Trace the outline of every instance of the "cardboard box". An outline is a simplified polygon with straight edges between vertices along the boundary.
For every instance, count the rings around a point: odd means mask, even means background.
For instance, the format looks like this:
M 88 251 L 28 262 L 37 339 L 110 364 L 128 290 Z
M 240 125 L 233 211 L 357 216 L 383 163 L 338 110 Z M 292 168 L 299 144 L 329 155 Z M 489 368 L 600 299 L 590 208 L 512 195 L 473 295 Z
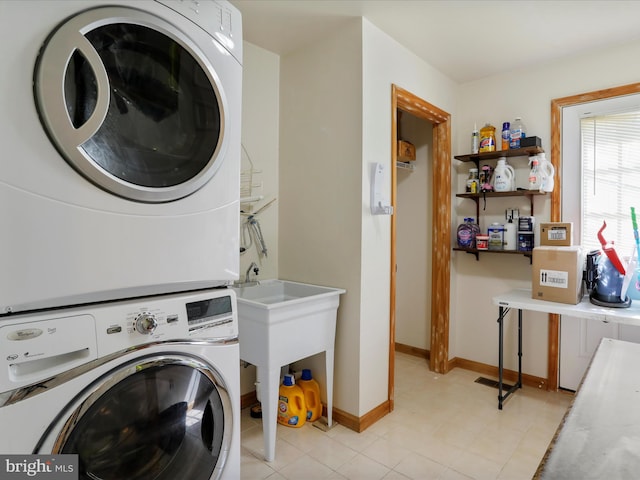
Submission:
M 573 228 L 573 223 L 551 222 L 546 223 L 540 223 L 540 245 L 545 246 L 573 246 L 572 238 Z
M 399 140 L 398 143 L 398 161 L 405 162 L 412 161 L 416 161 L 416 153 L 415 146 L 410 143 L 405 141 Z
M 584 256 L 581 247 L 577 246 L 560 247 L 550 246 L 542 246 L 533 248 L 532 261 L 532 298 L 540 300 L 571 304 L 578 304 L 583 297 L 582 280 Z

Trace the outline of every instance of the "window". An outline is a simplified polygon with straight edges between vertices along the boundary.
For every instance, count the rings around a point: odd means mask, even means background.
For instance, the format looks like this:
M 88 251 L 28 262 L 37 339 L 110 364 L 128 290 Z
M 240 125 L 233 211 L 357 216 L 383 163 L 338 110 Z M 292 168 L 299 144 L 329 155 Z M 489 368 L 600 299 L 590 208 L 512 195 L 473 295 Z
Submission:
M 630 206 L 635 208 L 640 221 L 640 95 L 636 94 L 596 101 L 563 108 L 562 115 L 563 132 L 562 141 L 563 158 L 562 169 L 562 221 L 574 223 L 574 244 L 582 245 L 587 251 L 601 248 L 596 234 L 606 220 L 607 226 L 603 233 L 604 238 L 615 245 L 616 250 L 621 257 L 631 255 L 635 243 L 632 225 Z
M 607 227 L 602 234 L 607 241 L 613 241 L 619 256 L 631 255 L 635 243 L 632 225 L 630 207 L 634 207 L 640 217 L 640 110 L 630 112 L 596 115 L 590 114 L 580 119 L 582 182 L 582 223 L 581 234 L 583 246 L 588 250 L 599 249 L 600 245 L 596 235 L 606 220 Z

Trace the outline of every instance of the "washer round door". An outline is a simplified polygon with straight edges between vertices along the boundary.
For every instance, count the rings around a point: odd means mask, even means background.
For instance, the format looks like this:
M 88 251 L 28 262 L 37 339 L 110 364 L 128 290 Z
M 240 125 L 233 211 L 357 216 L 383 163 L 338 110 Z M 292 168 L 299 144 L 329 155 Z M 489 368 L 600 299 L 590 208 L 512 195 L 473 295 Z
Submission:
M 219 479 L 223 471 L 231 442 L 232 422 L 231 401 L 222 379 L 212 367 L 199 360 L 183 355 L 156 355 L 130 362 L 115 369 L 85 390 L 59 417 L 59 421 L 43 437 L 35 453 L 49 453 L 37 451 L 53 440 L 52 454 L 77 454 L 79 458 L 79 479 L 124 480 L 174 480 L 178 479 L 201 480 Z
M 35 100 L 42 124 L 54 145 L 69 164 L 98 186 L 121 197 L 144 202 L 166 202 L 182 198 L 198 190 L 210 180 L 224 157 L 226 100 L 211 60 L 222 54 L 214 38 L 206 36 L 206 54 L 186 33 L 155 15 L 129 7 L 101 7 L 85 11 L 63 22 L 47 39 L 36 64 L 34 79 Z M 194 33 L 201 38 L 203 34 L 194 26 Z

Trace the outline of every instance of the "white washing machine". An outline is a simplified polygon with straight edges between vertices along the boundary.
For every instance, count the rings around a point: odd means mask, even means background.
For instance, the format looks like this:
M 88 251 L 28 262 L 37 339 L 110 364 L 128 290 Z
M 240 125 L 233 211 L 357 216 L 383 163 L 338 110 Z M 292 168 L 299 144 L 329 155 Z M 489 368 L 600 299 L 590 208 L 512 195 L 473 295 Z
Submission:
M 212 287 L 231 283 L 239 274 L 239 198 L 242 59 L 242 34 L 240 12 L 225 0 L 105 0 L 31 0 L 22 2 L 0 2 L 0 58 L 0 96 L 4 101 L 0 114 L 0 144 L 3 152 L 0 173 L 0 269 L 0 314 Z
M 240 478 L 240 400 L 238 328 L 235 293 L 228 288 L 199 291 L 50 311 L 46 313 L 15 315 L 0 322 L 0 426 L 0 451 L 4 454 L 78 454 L 79 479 L 130 480 L 203 480 Z

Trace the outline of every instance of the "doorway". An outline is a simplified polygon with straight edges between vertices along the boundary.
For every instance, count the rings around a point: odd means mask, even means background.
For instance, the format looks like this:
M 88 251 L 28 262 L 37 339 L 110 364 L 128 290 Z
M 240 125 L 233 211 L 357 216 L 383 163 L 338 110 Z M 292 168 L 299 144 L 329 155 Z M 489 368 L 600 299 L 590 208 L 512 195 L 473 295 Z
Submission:
M 432 273 L 431 278 L 431 315 L 429 364 L 432 371 L 443 374 L 448 372 L 449 317 L 451 234 L 451 115 L 398 86 L 392 84 L 392 138 L 391 201 L 394 211 L 397 207 L 397 169 L 398 155 L 397 146 L 399 138 L 398 111 L 405 112 L 433 124 L 432 170 L 432 184 L 431 207 L 432 211 L 431 256 Z M 396 246 L 396 219 L 394 214 L 391 218 L 390 333 L 389 360 L 389 404 L 392 411 L 394 404 L 394 386 L 396 310 L 397 265 Z
M 398 114 L 398 134 L 400 145 L 404 141 L 409 142 L 415 150 L 415 160 L 409 160 L 406 156 L 406 149 L 400 150 L 396 170 L 396 207 L 394 214 L 396 225 L 396 296 L 395 351 L 429 359 L 430 344 L 431 284 L 431 227 L 432 157 L 432 123 L 400 110 Z

